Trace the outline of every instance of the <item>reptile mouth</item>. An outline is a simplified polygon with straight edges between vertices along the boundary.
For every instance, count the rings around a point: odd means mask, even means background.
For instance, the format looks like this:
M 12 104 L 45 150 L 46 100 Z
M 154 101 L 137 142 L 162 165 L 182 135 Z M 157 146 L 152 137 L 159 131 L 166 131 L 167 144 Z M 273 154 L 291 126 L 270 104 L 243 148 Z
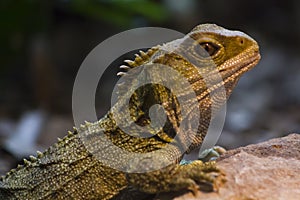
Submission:
M 222 68 L 219 72 L 222 74 L 223 80 L 223 81 L 225 84 L 240 76 L 251 69 L 255 66 L 256 66 L 259 61 L 261 57 L 258 50 L 253 52 L 245 52 L 244 54 L 240 55 L 240 62 L 236 64 L 233 62 L 228 64 L 228 66 L 223 69 Z M 244 63 L 245 64 L 240 64 L 240 63 Z
M 243 70 L 241 71 L 245 71 L 242 69 L 246 69 L 249 70 L 253 68 L 259 61 L 261 57 L 259 53 L 258 52 L 254 54 L 255 55 L 249 58 L 246 58 L 246 61 L 249 61 L 244 63 L 246 64 L 240 66 L 240 67 L 237 71 L 237 72 Z

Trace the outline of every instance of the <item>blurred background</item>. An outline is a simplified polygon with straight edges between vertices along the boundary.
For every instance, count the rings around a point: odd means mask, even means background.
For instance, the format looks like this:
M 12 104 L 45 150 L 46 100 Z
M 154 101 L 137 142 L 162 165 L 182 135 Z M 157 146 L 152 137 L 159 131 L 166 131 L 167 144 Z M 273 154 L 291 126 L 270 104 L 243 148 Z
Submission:
M 262 60 L 257 67 L 243 76 L 228 103 L 226 123 L 219 144 L 229 149 L 300 131 L 300 56 L 300 1 L 294 0 L 281 1 L 277 0 L 243 0 L 188 0 L 184 1 L 166 0 L 59 0 L 49 1 L 27 0 L 20 1 L 12 0 L 0 0 L 0 111 L 0 175 L 16 165 L 22 157 L 34 154 L 36 150 L 42 150 L 57 141 L 57 137 L 62 137 L 73 127 L 72 110 L 72 89 L 76 74 L 83 60 L 94 47 L 107 38 L 122 31 L 138 27 L 153 26 L 169 28 L 186 33 L 198 24 L 210 22 L 231 29 L 242 30 L 257 40 L 261 47 Z M 115 61 L 99 83 L 96 100 L 98 117 L 102 116 L 109 108 L 111 91 L 118 78 L 116 74 L 121 61 Z

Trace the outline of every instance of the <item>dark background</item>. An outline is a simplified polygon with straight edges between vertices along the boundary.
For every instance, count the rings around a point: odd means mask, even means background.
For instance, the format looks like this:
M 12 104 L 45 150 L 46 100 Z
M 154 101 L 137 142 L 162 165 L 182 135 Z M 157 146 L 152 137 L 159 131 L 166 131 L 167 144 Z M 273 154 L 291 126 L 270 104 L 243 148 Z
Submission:
M 228 148 L 259 142 L 300 130 L 300 116 L 299 112 L 300 104 L 300 60 L 299 56 L 300 34 L 300 2 L 296 0 L 267 0 L 263 1 L 259 0 L 244 1 L 236 0 L 190 0 L 186 1 L 164 0 L 100 0 L 96 1 L 74 0 L 47 1 L 29 0 L 18 1 L 12 0 L 1 0 L 0 5 L 0 106 L 0 174 L 13 167 L 19 158 L 30 153 L 31 149 L 12 151 L 7 143 L 31 113 L 35 113 L 37 117 L 42 117 L 42 122 L 36 139 L 33 139 L 32 149 L 43 149 L 55 142 L 57 137 L 62 137 L 73 127 L 72 112 L 72 89 L 76 74 L 83 60 L 94 47 L 107 38 L 122 31 L 137 27 L 152 26 L 170 28 L 187 34 L 197 24 L 211 22 L 230 29 L 242 30 L 257 40 L 261 48 L 262 59 L 258 66 L 244 76 L 239 83 L 228 103 L 226 123 L 219 143 Z M 110 69 L 111 74 L 106 74 L 100 81 L 96 100 L 98 116 L 105 114 L 110 105 L 110 92 L 117 77 L 119 63 L 115 63 Z M 35 122 L 23 125 L 30 130 Z M 26 143 L 19 137 L 19 144 Z M 12 141 L 18 143 L 18 138 Z

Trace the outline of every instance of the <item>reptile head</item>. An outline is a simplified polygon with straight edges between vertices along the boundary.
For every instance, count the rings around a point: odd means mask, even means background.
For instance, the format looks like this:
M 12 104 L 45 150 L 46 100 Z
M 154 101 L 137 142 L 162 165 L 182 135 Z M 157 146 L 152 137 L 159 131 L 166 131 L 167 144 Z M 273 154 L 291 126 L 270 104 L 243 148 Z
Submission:
M 211 119 L 225 102 L 231 93 L 242 74 L 254 67 L 260 59 L 259 47 L 256 41 L 249 36 L 239 31 L 234 31 L 228 30 L 213 24 L 204 24 L 196 27 L 188 34 L 181 39 L 165 44 L 162 48 L 171 53 L 163 54 L 162 58 L 156 62 L 168 65 L 183 75 L 188 81 L 192 88 L 191 92 L 196 92 L 198 107 L 200 111 L 201 118 L 200 122 L 199 135 L 193 139 L 192 144 L 187 152 L 191 150 L 202 142 Z M 189 100 L 185 105 L 180 104 L 180 106 L 192 107 Z M 190 93 L 186 90 L 185 94 Z
M 201 74 L 207 77 L 214 87 L 218 85 L 225 85 L 227 96 L 229 96 L 233 88 L 243 73 L 254 67 L 260 61 L 259 47 L 256 41 L 246 34 L 239 31 L 232 31 L 213 24 L 204 24 L 197 26 L 186 36 L 187 40 L 192 40 L 192 44 L 188 45 L 188 47 L 184 45 L 186 57 L 194 61 L 193 64 L 197 67 Z M 221 76 L 222 82 L 216 78 L 214 79 L 216 71 Z

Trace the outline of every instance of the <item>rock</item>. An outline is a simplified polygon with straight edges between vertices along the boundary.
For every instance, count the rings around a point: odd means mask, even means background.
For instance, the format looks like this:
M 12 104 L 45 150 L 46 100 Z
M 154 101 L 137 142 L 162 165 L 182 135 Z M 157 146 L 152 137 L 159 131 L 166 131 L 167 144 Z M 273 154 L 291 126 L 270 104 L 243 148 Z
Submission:
M 220 187 L 218 191 L 208 193 L 199 191 L 195 196 L 191 192 L 175 197 L 174 198 L 174 193 L 170 194 L 163 194 L 158 196 L 156 200 L 225 200 L 277 200 L 300 200 L 300 134 L 290 134 L 289 136 L 273 139 L 262 143 L 250 145 L 232 150 L 228 151 L 218 159 L 218 166 L 226 175 L 226 183 Z

